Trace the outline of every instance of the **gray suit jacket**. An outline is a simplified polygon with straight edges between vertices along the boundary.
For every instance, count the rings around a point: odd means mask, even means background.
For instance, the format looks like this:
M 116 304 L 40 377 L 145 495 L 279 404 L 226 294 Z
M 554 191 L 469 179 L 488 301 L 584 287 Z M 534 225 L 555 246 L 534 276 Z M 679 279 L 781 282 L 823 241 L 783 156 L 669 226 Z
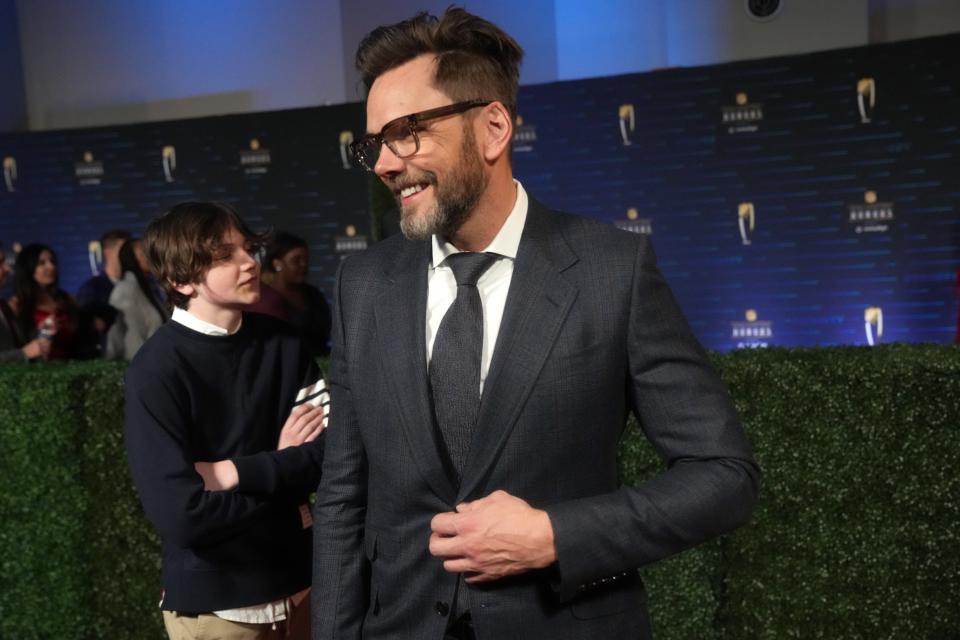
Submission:
M 315 513 L 313 614 L 315 640 L 338 638 L 441 638 L 457 581 L 427 549 L 432 516 L 501 488 L 548 512 L 554 529 L 559 561 L 553 567 L 482 586 L 461 585 L 460 600 L 471 612 L 479 640 L 529 639 L 650 638 L 644 591 L 636 569 L 737 527 L 748 520 L 759 491 L 759 472 L 726 390 L 691 333 L 656 265 L 649 239 L 590 220 L 550 211 L 531 199 L 499 335 L 485 387 L 470 457 L 459 488 L 445 474 L 433 422 L 425 359 L 425 311 L 430 244 L 394 237 L 344 261 L 337 279 L 331 369 L 332 413 Z M 666 462 L 667 470 L 639 487 L 621 487 L 618 480 L 618 447 L 628 410 L 636 413 L 647 437 Z

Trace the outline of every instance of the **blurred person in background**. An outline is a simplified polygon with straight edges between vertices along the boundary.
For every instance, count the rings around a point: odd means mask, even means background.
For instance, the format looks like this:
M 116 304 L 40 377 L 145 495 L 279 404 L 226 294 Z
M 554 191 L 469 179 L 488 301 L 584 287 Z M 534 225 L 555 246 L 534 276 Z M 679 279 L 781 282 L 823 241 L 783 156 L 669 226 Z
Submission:
M 16 325 L 24 340 L 31 341 L 39 337 L 51 340 L 48 359 L 89 358 L 97 355 L 97 341 L 91 325 L 73 298 L 58 286 L 57 256 L 51 248 L 42 244 L 28 244 L 18 254 L 15 265 L 15 294 L 9 301 L 9 305 L 16 318 Z
M 154 281 L 152 271 L 139 238 L 130 238 L 122 245 L 118 255 L 123 275 L 113 288 L 109 298 L 110 305 L 119 312 L 107 335 L 106 350 L 106 358 L 130 360 L 143 344 L 168 318 L 159 290 Z
M 93 326 L 99 335 L 101 350 L 105 347 L 105 336 L 116 318 L 117 312 L 109 301 L 112 290 L 123 274 L 119 258 L 119 252 L 123 245 L 130 237 L 130 233 L 124 230 L 117 229 L 108 231 L 101 236 L 100 241 L 102 256 L 102 265 L 100 273 L 86 280 L 80 287 L 77 293 L 77 302 L 81 309 L 93 319 Z
M 33 360 L 45 359 L 50 351 L 50 341 L 42 338 L 37 338 L 24 345 L 14 313 L 6 300 L 0 300 L 0 362 L 19 362 Z M 12 270 L 2 246 L 0 246 L 0 287 L 5 286 L 10 277 Z
M 259 302 L 250 306 L 248 310 L 273 316 L 289 322 L 298 328 L 312 355 L 316 356 L 328 354 L 331 323 L 331 313 L 328 303 L 320 290 L 306 282 L 309 263 L 309 254 L 306 240 L 297 236 L 283 231 L 273 235 L 263 258 L 262 281 L 267 286 L 261 287 L 261 298 Z

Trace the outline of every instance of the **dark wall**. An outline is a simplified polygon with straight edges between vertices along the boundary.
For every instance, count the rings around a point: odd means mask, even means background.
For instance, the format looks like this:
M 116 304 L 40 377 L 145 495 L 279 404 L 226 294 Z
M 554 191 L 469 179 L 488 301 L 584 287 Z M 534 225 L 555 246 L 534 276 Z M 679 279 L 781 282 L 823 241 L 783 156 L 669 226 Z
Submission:
M 652 234 L 663 270 L 698 336 L 708 347 L 723 350 L 739 346 L 845 344 L 894 341 L 951 341 L 956 329 L 955 279 L 960 260 L 960 161 L 960 78 L 952 69 L 960 34 L 886 45 L 731 64 L 522 87 L 514 171 L 532 195 L 549 205 Z M 369 234 L 367 175 L 343 166 L 340 134 L 359 135 L 364 128 L 362 106 L 348 105 L 121 127 L 0 136 L 0 157 L 16 157 L 19 176 L 12 193 L 0 182 L 0 241 L 47 241 L 60 252 L 64 287 L 73 291 L 90 272 L 86 246 L 105 229 L 120 226 L 140 234 L 146 221 L 177 200 L 215 197 L 234 202 L 255 225 L 291 230 L 307 237 L 312 251 L 311 281 L 328 291 L 341 254 L 352 249 L 346 227 L 353 224 L 360 236 Z M 255 137 L 270 154 L 270 166 L 243 165 L 241 156 Z M 173 145 L 177 164 L 169 184 L 164 176 L 162 149 Z M 860 111 L 857 87 L 873 82 L 875 105 Z M 99 184 L 81 184 L 99 163 L 103 166 Z M 94 162 L 81 164 L 87 150 Z
M 27 126 L 26 108 L 20 39 L 16 4 L 15 0 L 0 0 L 0 85 L 2 85 L 2 98 L 0 98 L 0 131 L 10 131 L 25 130 Z

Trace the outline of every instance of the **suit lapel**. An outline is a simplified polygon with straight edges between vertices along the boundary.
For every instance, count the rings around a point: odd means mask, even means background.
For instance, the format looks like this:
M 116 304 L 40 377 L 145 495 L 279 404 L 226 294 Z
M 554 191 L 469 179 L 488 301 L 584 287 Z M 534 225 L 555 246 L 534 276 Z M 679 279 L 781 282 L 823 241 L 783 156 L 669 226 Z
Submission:
M 451 504 L 455 496 L 455 488 L 445 471 L 440 457 L 436 431 L 433 425 L 433 413 L 430 404 L 426 364 L 425 327 L 428 264 L 430 259 L 430 242 L 404 242 L 394 265 L 387 273 L 388 285 L 375 308 L 382 363 L 390 384 L 389 392 L 396 398 L 402 424 L 410 450 L 424 479 L 440 498 Z
M 577 288 L 563 278 L 562 271 L 576 262 L 577 257 L 556 230 L 550 214 L 538 203 L 531 199 L 527 218 L 516 261 L 496 347 L 485 384 L 477 425 L 457 501 L 466 500 L 482 481 L 498 457 L 533 387 L 558 335 L 577 293 Z

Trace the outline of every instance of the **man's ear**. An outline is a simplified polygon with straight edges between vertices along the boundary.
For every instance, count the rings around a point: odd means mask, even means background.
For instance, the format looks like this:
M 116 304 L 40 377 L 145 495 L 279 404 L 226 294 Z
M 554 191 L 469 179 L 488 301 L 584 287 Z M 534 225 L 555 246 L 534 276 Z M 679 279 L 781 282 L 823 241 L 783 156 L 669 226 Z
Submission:
M 485 160 L 489 163 L 493 163 L 504 155 L 509 153 L 510 145 L 512 141 L 514 128 L 512 119 L 506 107 L 500 101 L 495 101 L 483 109 L 479 117 L 481 146 Z

